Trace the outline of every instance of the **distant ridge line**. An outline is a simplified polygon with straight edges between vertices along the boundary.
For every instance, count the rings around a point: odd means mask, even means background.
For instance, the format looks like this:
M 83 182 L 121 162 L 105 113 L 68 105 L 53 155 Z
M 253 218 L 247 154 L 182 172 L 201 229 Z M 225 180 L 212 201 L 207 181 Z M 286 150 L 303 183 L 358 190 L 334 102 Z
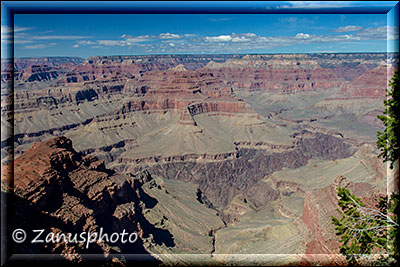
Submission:
M 149 54 L 127 55 L 101 55 L 91 56 L 86 58 L 77 56 L 48 56 L 26 57 L 14 57 L 14 59 L 22 59 L 45 58 L 75 58 L 86 59 L 96 57 L 140 57 L 159 56 L 157 57 L 166 56 L 234 56 L 257 55 L 302 55 L 325 54 L 399 54 L 399 52 L 314 52 L 312 53 L 229 53 L 223 54 L 225 53 L 209 54 L 153 54 Z M 12 59 L 10 58 L 2 58 L 2 60 Z

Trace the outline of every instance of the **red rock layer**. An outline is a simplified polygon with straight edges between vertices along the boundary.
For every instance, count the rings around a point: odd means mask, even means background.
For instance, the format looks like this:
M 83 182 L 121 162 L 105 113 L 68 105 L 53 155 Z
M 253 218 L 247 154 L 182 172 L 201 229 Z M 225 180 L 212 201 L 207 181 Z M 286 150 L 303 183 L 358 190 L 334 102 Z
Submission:
M 342 85 L 342 81 L 339 76 L 331 70 L 322 69 L 318 70 L 298 70 L 294 69 L 290 70 L 278 70 L 258 69 L 243 67 L 245 68 L 225 68 L 219 69 L 214 72 L 215 76 L 221 79 L 226 80 L 228 85 L 239 88 L 243 88 L 253 90 L 263 90 L 274 91 L 284 93 L 293 93 L 297 91 L 311 91 L 321 89 L 325 89 Z
M 266 57 L 253 55 L 251 56 L 245 56 L 241 59 L 235 59 L 229 60 L 223 64 L 210 63 L 204 69 L 212 72 L 216 78 L 223 80 L 230 86 L 251 90 L 263 90 L 274 91 L 284 93 L 292 93 L 298 91 L 309 91 L 329 88 L 339 86 L 344 80 L 342 76 L 332 68 L 323 68 L 314 60 L 305 55 L 287 55 L 280 59 L 279 55 Z
M 47 65 L 51 67 L 56 66 L 72 66 L 77 65 L 83 62 L 83 58 L 73 57 L 30 57 L 26 58 L 15 58 L 14 61 L 14 66 L 15 70 L 24 70 L 29 67 L 33 65 Z
M 181 64 L 190 69 L 196 69 L 205 65 L 211 60 L 224 61 L 228 58 L 232 57 L 232 55 L 221 55 L 203 56 L 195 55 L 183 56 L 157 55 L 155 56 L 122 56 L 100 57 L 92 57 L 88 59 L 82 64 L 78 66 L 74 69 L 67 73 L 63 81 L 67 83 L 76 83 L 93 80 L 106 79 L 111 77 L 122 76 L 131 77 L 140 75 L 141 73 L 153 71 L 160 71 L 175 67 Z
M 15 80 L 22 82 L 47 81 L 54 80 L 66 72 L 72 70 L 74 66 L 75 66 L 83 62 L 83 59 L 74 57 L 34 57 L 30 58 L 14 58 L 14 74 Z M 2 72 L 3 74 L 3 67 Z
M 22 74 L 22 78 L 21 76 L 20 79 L 27 82 L 42 81 L 48 81 L 56 79 L 61 73 L 62 75 L 62 69 L 48 66 L 46 65 L 32 65 L 26 69 Z
M 145 171 L 131 177 L 117 174 L 113 171 L 106 169 L 103 162 L 92 156 L 84 156 L 74 150 L 70 139 L 62 136 L 57 138 L 34 144 L 29 150 L 15 160 L 14 179 L 14 189 L 16 205 L 16 227 L 24 229 L 28 232 L 31 228 L 66 234 L 70 233 L 95 232 L 99 233 L 102 229 L 108 234 L 124 230 L 128 233 L 137 233 L 141 238 L 148 227 L 153 228 L 142 215 L 142 194 L 141 185 L 151 179 L 150 174 Z M 82 261 L 80 254 L 88 253 L 104 254 L 106 259 L 109 253 L 115 252 L 115 245 L 105 240 L 90 244 L 91 248 L 85 247 L 85 243 L 67 243 L 61 240 L 61 242 L 50 243 L 45 246 L 33 245 L 28 248 L 29 252 L 60 254 L 71 261 Z M 146 253 L 140 240 L 133 244 L 118 244 L 120 250 L 126 249 L 126 253 Z M 22 245 L 14 247 L 21 253 L 26 253 L 27 249 Z
M 349 82 L 343 84 L 340 89 L 342 94 L 348 97 L 354 98 L 363 97 L 382 98 L 386 96 L 386 90 L 388 82 L 388 67 L 385 65 L 381 65 L 376 68 L 369 70 L 365 73 Z
M 377 192 L 375 188 L 370 184 L 364 183 L 354 183 L 349 181 L 343 176 L 338 176 L 333 184 L 327 187 L 316 189 L 311 192 L 306 192 L 305 197 L 303 216 L 302 215 L 303 223 L 308 227 L 309 233 L 309 240 L 306 245 L 306 250 L 305 254 L 339 254 L 339 242 L 335 233 L 335 229 L 331 221 L 331 215 L 340 218 L 337 203 L 338 199 L 337 194 L 337 187 L 345 187 L 358 197 L 360 197 L 362 201 L 367 207 L 374 208 L 377 203 L 377 199 L 385 193 L 382 191 Z

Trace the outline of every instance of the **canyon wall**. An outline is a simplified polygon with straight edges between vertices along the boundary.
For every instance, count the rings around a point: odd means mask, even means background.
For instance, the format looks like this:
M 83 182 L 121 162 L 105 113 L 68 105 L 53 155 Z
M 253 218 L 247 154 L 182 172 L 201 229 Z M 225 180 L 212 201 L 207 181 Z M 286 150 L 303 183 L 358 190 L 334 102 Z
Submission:
M 159 238 L 155 232 L 156 228 L 149 223 L 143 215 L 142 210 L 149 205 L 150 197 L 141 189 L 142 185 L 152 179 L 151 174 L 145 171 L 129 176 L 122 175 L 106 168 L 104 162 L 100 161 L 95 157 L 82 155 L 73 149 L 71 140 L 63 136 L 33 145 L 29 150 L 14 161 L 13 177 L 3 170 L 11 171 L 12 166 L 2 166 L 2 194 L 9 194 L 14 193 L 10 196 L 14 201 L 14 228 L 24 229 L 28 234 L 28 238 L 34 238 L 34 229 L 43 229 L 57 235 L 70 233 L 77 234 L 84 232 L 102 232 L 110 236 L 114 232 L 136 233 L 140 239 L 133 243 L 125 243 L 120 241 L 116 244 L 108 240 L 87 244 L 79 242 L 68 243 L 64 241 L 56 243 L 27 245 L 17 243 L 14 249 L 14 253 L 53 253 L 60 254 L 69 260 L 76 262 L 86 261 L 82 254 L 103 254 L 102 259 L 117 264 L 124 260 L 123 257 L 117 257 L 109 254 L 144 254 L 143 259 L 155 261 L 144 249 L 142 239 L 146 237 L 151 233 L 155 238 Z

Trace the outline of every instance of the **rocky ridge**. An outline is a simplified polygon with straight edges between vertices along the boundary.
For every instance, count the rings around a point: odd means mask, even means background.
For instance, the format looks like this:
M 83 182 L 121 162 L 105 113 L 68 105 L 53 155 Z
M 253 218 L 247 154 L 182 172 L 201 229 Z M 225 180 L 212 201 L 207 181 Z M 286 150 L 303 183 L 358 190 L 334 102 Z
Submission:
M 152 179 L 150 173 L 144 171 L 131 176 L 120 175 L 111 170 L 105 168 L 104 162 L 100 161 L 92 156 L 84 156 L 73 149 L 71 140 L 63 136 L 33 145 L 29 150 L 14 161 L 14 181 L 7 181 L 11 177 L 3 173 L 6 166 L 2 167 L 2 195 L 7 188 L 9 192 L 14 192 L 16 228 L 25 229 L 29 234 L 29 229 L 43 229 L 55 233 L 63 233 L 98 232 L 102 230 L 110 235 L 115 232 L 120 232 L 124 230 L 129 233 L 137 233 L 139 240 L 134 243 L 122 243 L 114 244 L 106 240 L 90 244 L 90 248 L 83 243 L 68 243 L 62 242 L 48 245 L 26 246 L 22 244 L 15 247 L 15 252 L 22 253 L 58 253 L 70 260 L 79 262 L 85 259 L 80 255 L 90 253 L 103 254 L 104 259 L 122 262 L 126 260 L 121 256 L 107 256 L 111 254 L 148 254 L 144 248 L 142 239 L 148 236 L 150 231 L 156 230 L 144 217 L 142 211 L 149 204 L 150 199 L 142 189 L 141 186 Z M 149 255 L 148 259 L 153 259 Z
M 350 156 L 355 152 L 355 148 L 350 145 L 345 143 L 338 138 L 320 133 L 316 133 L 310 138 L 300 139 L 298 145 L 283 152 L 269 153 L 268 150 L 258 149 L 239 149 L 234 158 L 226 157 L 222 160 L 202 163 L 185 159 L 180 162 L 166 162 L 162 164 L 153 164 L 149 165 L 137 164 L 128 165 L 123 164 L 122 166 L 131 166 L 127 169 L 122 169 L 119 171 L 137 171 L 144 167 L 149 169 L 151 173 L 153 173 L 158 176 L 176 180 L 181 180 L 198 184 L 201 192 L 215 207 L 219 207 L 222 210 L 228 206 L 236 195 L 243 194 L 255 207 L 263 205 L 269 201 L 276 200 L 279 194 L 275 191 L 266 183 L 261 180 L 265 177 L 283 168 L 296 168 L 306 165 L 309 159 L 314 158 L 334 160 L 340 158 L 346 158 Z

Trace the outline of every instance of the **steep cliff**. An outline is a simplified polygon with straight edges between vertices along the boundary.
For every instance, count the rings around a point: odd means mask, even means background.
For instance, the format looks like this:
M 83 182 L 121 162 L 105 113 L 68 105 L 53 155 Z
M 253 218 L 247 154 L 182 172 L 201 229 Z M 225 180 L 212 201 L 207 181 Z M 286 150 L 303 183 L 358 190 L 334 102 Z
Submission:
M 105 168 L 104 163 L 91 156 L 84 156 L 73 149 L 71 140 L 65 137 L 59 137 L 47 141 L 35 144 L 27 151 L 15 160 L 13 182 L 8 183 L 8 192 L 14 192 L 14 229 L 24 229 L 27 234 L 27 243 L 15 244 L 14 253 L 53 253 L 63 255 L 65 259 L 78 262 L 86 260 L 84 254 L 100 254 L 99 259 L 121 262 L 127 260 L 122 256 L 113 256 L 109 254 L 148 254 L 144 248 L 141 238 L 147 236 L 150 230 L 156 229 L 145 218 L 142 213 L 142 209 L 148 205 L 149 198 L 141 187 L 144 182 L 152 179 L 150 173 L 145 171 L 129 177 Z M 28 244 L 35 236 L 35 229 L 44 229 L 45 233 L 62 234 L 99 233 L 107 234 L 109 238 L 90 243 L 86 242 L 68 242 L 62 239 L 58 242 Z M 111 235 L 115 233 L 119 234 L 123 232 L 137 235 L 138 239 L 134 242 L 123 242 L 121 238 L 117 242 L 111 241 Z M 2 185 L 6 184 L 6 176 L 2 176 Z M 152 260 L 149 255 L 146 260 Z
M 234 158 L 227 157 L 221 160 L 208 162 L 190 161 L 153 164 L 149 163 L 149 165 L 139 162 L 135 165 L 127 164 L 122 164 L 126 170 L 130 171 L 135 169 L 139 170 L 144 167 L 149 169 L 153 174 L 171 179 L 189 181 L 198 184 L 201 191 L 213 205 L 222 209 L 226 208 L 237 194 L 244 194 L 248 200 L 256 206 L 260 206 L 270 201 L 278 199 L 279 191 L 274 190 L 271 186 L 263 182 L 262 179 L 275 172 L 287 168 L 298 168 L 307 164 L 310 159 L 318 159 L 331 160 L 350 157 L 357 150 L 352 146 L 336 137 L 320 133 L 316 133 L 310 138 L 300 139 L 298 145 L 283 152 L 272 153 L 267 150 L 243 148 L 238 151 Z

